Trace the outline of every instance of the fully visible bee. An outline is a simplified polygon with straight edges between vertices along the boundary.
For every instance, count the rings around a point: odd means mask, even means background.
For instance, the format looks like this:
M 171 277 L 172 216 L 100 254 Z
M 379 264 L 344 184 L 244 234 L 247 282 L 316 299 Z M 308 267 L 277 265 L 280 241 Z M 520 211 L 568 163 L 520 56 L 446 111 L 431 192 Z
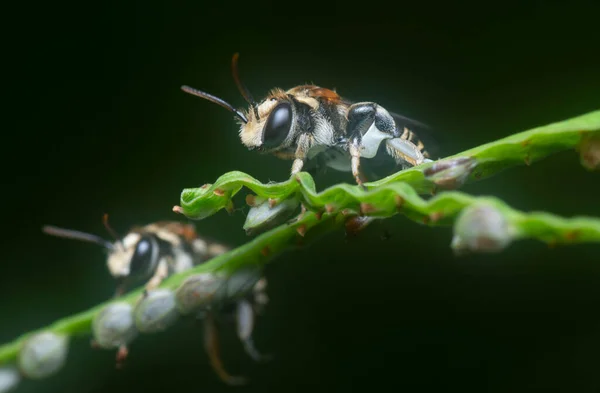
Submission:
M 145 296 L 151 291 L 157 288 L 163 280 L 169 276 L 189 269 L 229 250 L 227 246 L 206 239 L 198 235 L 193 225 L 172 221 L 161 221 L 142 226 L 133 227 L 124 237 L 119 238 L 109 225 L 105 214 L 104 223 L 107 230 L 116 240 L 112 242 L 93 234 L 51 226 L 43 226 L 43 232 L 50 235 L 90 242 L 100 245 L 108 250 L 107 265 L 109 272 L 118 282 L 115 296 L 119 297 L 132 285 L 145 282 Z M 227 384 L 238 384 L 245 380 L 241 377 L 233 376 L 226 372 L 220 359 L 217 326 L 218 315 L 227 320 L 234 319 L 237 325 L 238 337 L 242 342 L 247 353 L 256 361 L 266 359 L 255 348 L 251 337 L 255 316 L 261 313 L 268 301 L 265 277 L 260 277 L 248 294 L 231 301 L 226 300 L 214 309 L 205 310 L 200 314 L 203 318 L 206 338 L 205 347 L 210 358 L 210 362 L 218 376 Z
M 251 150 L 255 149 L 262 153 L 270 153 L 280 158 L 293 160 L 291 175 L 300 172 L 307 162 L 317 162 L 339 171 L 351 171 L 357 183 L 361 186 L 365 178 L 361 168 L 361 159 L 380 159 L 387 153 L 396 163 L 404 168 L 431 161 L 423 143 L 412 129 L 425 130 L 427 126 L 419 122 L 391 112 L 374 102 L 361 102 L 353 103 L 343 98 L 333 90 L 313 85 L 301 85 L 286 91 L 275 87 L 261 102 L 255 101 L 249 91 L 240 81 L 237 64 L 239 55 L 235 53 L 232 60 L 232 73 L 238 89 L 250 106 L 247 111 L 240 111 L 222 99 L 188 86 L 182 86 L 182 90 L 215 103 L 233 112 L 240 126 L 240 135 L 242 143 Z

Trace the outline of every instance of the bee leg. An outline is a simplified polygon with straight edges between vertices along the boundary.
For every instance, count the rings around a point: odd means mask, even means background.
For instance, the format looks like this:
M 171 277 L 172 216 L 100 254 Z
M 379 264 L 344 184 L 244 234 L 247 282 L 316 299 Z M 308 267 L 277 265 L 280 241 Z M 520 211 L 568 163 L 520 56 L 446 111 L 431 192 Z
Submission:
M 302 159 L 298 158 L 296 158 L 293 163 L 291 171 L 291 175 L 293 175 L 300 172 L 302 169 L 304 162 Z
M 429 153 L 425 149 L 423 142 L 416 136 L 414 132 L 403 126 L 403 133 L 398 137 L 402 140 L 406 141 L 408 146 L 415 147 L 418 152 L 423 156 L 423 162 L 434 162 L 430 158 Z
M 237 334 L 244 347 L 247 354 L 254 360 L 258 362 L 267 360 L 271 358 L 271 356 L 261 354 L 256 348 L 252 338 L 252 334 L 254 327 L 255 312 L 250 302 L 244 299 L 237 302 L 236 309 L 236 320 Z
M 292 166 L 291 173 L 293 175 L 300 172 L 302 169 L 308 152 L 312 146 L 313 140 L 311 135 L 307 133 L 303 133 L 298 137 L 297 142 L 297 148 L 295 154 L 295 158 Z
M 351 155 L 351 167 L 352 173 L 358 185 L 362 187 L 366 190 L 366 188 L 363 184 L 363 180 L 361 175 L 360 162 L 360 154 L 359 145 L 357 141 L 355 141 L 349 145 L 349 151 Z
M 395 138 L 387 140 L 386 147 L 388 154 L 392 156 L 397 162 L 399 164 L 406 162 L 413 166 L 419 165 L 430 160 L 426 159 L 418 146 L 407 140 L 399 138 Z
M 351 105 L 348 112 L 348 123 L 346 131 L 350 138 L 348 149 L 351 156 L 351 167 L 352 173 L 358 185 L 363 186 L 363 181 L 360 169 L 361 145 L 361 140 L 362 138 L 372 126 L 375 120 L 377 104 L 369 102 L 364 102 Z
M 113 296 L 113 298 L 118 298 L 122 296 L 125 292 L 126 291 L 126 287 L 124 283 L 120 283 L 115 290 L 115 292 Z
M 147 283 L 145 286 L 146 291 L 150 291 L 156 289 L 161 283 L 168 275 L 168 264 L 163 259 L 158 265 L 153 276 Z
M 118 369 L 122 369 L 127 358 L 128 357 L 129 351 L 126 345 L 120 345 L 118 349 L 116 355 L 116 368 Z
M 229 385 L 236 386 L 247 384 L 247 378 L 240 376 L 232 376 L 225 370 L 221 360 L 218 339 L 218 334 L 215 320 L 212 312 L 208 311 L 205 316 L 204 331 L 205 348 L 209 358 L 212 368 L 222 381 Z
M 301 209 L 300 213 L 296 216 L 290 219 L 285 223 L 289 225 L 290 225 L 295 223 L 302 219 L 305 213 L 308 211 L 306 207 L 302 202 L 300 205 Z
M 210 243 L 207 249 L 207 252 L 209 256 L 209 258 L 212 258 L 230 251 L 230 248 L 224 245 L 217 243 Z
M 255 313 L 259 315 L 263 313 L 265 308 L 269 301 L 267 293 L 266 294 L 267 281 L 265 277 L 263 277 L 254 285 L 253 292 L 253 305 Z

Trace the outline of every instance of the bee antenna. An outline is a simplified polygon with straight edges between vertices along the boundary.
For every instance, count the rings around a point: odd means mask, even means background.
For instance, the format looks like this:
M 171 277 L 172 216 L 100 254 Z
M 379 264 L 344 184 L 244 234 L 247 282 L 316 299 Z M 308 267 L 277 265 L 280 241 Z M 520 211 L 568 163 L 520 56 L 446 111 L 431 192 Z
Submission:
M 106 240 L 96 235 L 79 231 L 61 228 L 49 225 L 45 225 L 42 229 L 43 232 L 50 235 L 58 237 L 66 238 L 90 242 L 100 245 L 110 250 L 114 249 L 113 244 Z
M 105 227 L 108 232 L 116 241 L 119 244 L 124 252 L 125 248 L 120 238 L 116 232 L 110 225 L 108 221 L 108 215 L 106 212 L 103 216 L 103 223 Z
M 191 94 L 217 104 L 227 109 L 233 113 L 237 117 L 245 123 L 249 122 L 244 114 L 222 99 L 202 91 L 193 88 L 185 85 L 180 88 L 185 92 Z
M 232 58 L 232 74 L 239 91 L 244 98 L 252 107 L 257 120 L 260 120 L 258 112 L 258 106 L 256 102 L 248 89 L 242 82 L 239 75 L 238 66 L 239 53 L 235 53 Z

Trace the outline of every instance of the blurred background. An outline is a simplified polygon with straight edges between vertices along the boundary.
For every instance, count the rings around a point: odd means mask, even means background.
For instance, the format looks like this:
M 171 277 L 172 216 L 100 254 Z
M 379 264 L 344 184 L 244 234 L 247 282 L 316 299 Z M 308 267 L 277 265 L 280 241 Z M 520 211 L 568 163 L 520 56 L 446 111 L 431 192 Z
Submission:
M 6 123 L 3 138 L 3 254 L 0 278 L 0 343 L 104 301 L 112 295 L 115 287 L 106 269 L 103 250 L 93 245 L 43 236 L 41 225 L 52 224 L 107 236 L 101 218 L 108 212 L 112 226 L 122 235 L 132 226 L 167 219 L 183 219 L 171 212 L 182 189 L 209 183 L 228 170 L 242 170 L 265 182 L 286 180 L 291 163 L 245 150 L 239 139 L 237 126 L 228 111 L 179 91 L 184 83 L 244 106 L 230 74 L 230 55 L 239 50 L 241 77 L 257 98 L 274 87 L 288 88 L 311 81 L 355 100 L 369 100 L 432 125 L 444 156 L 524 130 L 600 109 L 600 35 L 596 2 L 551 3 L 542 1 L 435 5 L 431 3 L 233 2 L 139 2 L 83 3 L 70 1 L 28 5 L 18 26 L 6 33 L 4 86 Z M 534 241 L 518 242 L 500 254 L 455 258 L 450 251 L 451 228 L 431 229 L 398 216 L 370 227 L 351 242 L 340 231 L 303 250 L 285 254 L 266 267 L 271 301 L 266 315 L 257 322 L 255 340 L 259 349 L 276 354 L 275 361 L 259 366 L 248 359 L 231 330 L 222 332 L 223 358 L 229 371 L 249 375 L 253 384 L 243 388 L 226 387 L 213 374 L 203 350 L 201 326 L 186 319 L 167 332 L 135 340 L 125 370 L 115 370 L 113 351 L 91 351 L 87 337 L 73 342 L 65 370 L 48 380 L 22 383 L 22 392 L 241 391 L 304 391 L 317 388 L 343 392 L 391 389 L 415 392 L 600 391 L 600 258 L 596 244 L 551 249 Z M 519 210 L 545 210 L 565 216 L 600 215 L 599 175 L 582 170 L 577 153 L 568 150 L 530 167 L 519 167 L 463 189 L 477 195 L 497 195 Z M 229 216 L 224 211 L 196 224 L 199 232 L 235 246 L 249 241 L 242 229 L 247 207 Z M 316 178 L 318 188 L 328 184 Z

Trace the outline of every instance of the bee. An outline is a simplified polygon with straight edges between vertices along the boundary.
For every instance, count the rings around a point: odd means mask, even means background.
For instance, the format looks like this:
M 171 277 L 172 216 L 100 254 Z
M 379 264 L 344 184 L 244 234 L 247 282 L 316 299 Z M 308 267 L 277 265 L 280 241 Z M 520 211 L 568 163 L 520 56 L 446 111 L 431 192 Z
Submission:
M 108 217 L 104 215 L 104 225 L 108 232 L 115 238 L 115 242 L 111 242 L 96 235 L 69 229 L 60 228 L 53 226 L 44 226 L 42 231 L 49 235 L 86 241 L 98 244 L 108 249 L 107 264 L 108 270 L 117 282 L 117 289 L 116 296 L 123 294 L 128 287 L 144 282 L 146 290 L 152 290 L 159 286 L 162 281 L 170 275 L 187 270 L 229 250 L 222 244 L 205 240 L 198 235 L 193 225 L 177 222 L 163 221 L 141 226 L 134 227 L 121 239 L 108 224 Z
M 394 160 L 395 164 L 405 168 L 432 161 L 425 145 L 413 130 L 423 131 L 430 128 L 425 124 L 391 112 L 374 102 L 351 102 L 341 97 L 336 91 L 311 84 L 297 86 L 285 91 L 279 88 L 272 89 L 262 101 L 256 102 L 247 88 L 241 81 L 238 70 L 238 53 L 232 57 L 232 74 L 238 89 L 249 105 L 249 110 L 240 111 L 222 99 L 185 85 L 180 88 L 186 92 L 217 104 L 232 112 L 240 126 L 239 134 L 242 142 L 248 149 L 271 154 L 282 159 L 292 160 L 291 175 L 301 172 L 308 162 L 324 165 L 338 171 L 351 172 L 358 184 L 362 185 L 366 179 L 361 168 L 361 160 L 381 161 L 386 154 Z
M 44 233 L 54 236 L 90 242 L 104 247 L 108 252 L 106 263 L 109 271 L 118 283 L 115 297 L 119 297 L 132 285 L 145 282 L 144 297 L 159 286 L 162 281 L 169 276 L 192 268 L 228 251 L 229 247 L 200 236 L 193 225 L 174 221 L 161 221 L 142 226 L 135 226 L 121 239 L 109 225 L 107 215 L 104 215 L 104 226 L 116 241 L 112 242 L 93 234 L 47 225 L 42 228 Z M 212 309 L 202 311 L 199 315 L 204 320 L 205 338 L 205 349 L 209 356 L 211 364 L 217 375 L 225 382 L 233 385 L 240 384 L 246 380 L 242 377 L 234 376 L 226 372 L 220 359 L 217 323 L 221 320 L 229 321 L 234 318 L 237 328 L 237 333 L 247 353 L 256 361 L 264 360 L 269 357 L 263 355 L 254 347 L 251 335 L 254 325 L 255 316 L 261 313 L 268 302 L 266 291 L 266 277 L 260 276 L 249 292 L 230 300 L 226 299 Z

